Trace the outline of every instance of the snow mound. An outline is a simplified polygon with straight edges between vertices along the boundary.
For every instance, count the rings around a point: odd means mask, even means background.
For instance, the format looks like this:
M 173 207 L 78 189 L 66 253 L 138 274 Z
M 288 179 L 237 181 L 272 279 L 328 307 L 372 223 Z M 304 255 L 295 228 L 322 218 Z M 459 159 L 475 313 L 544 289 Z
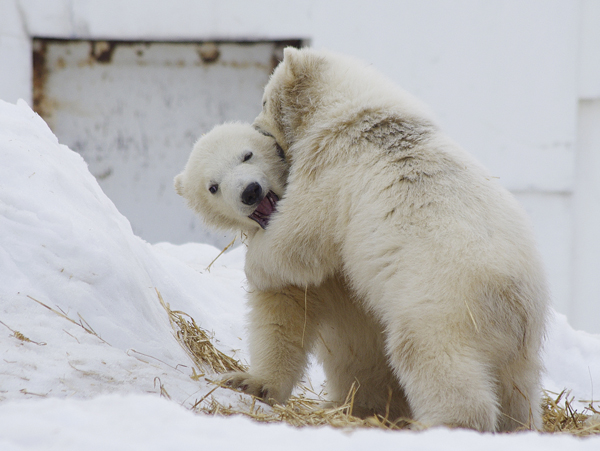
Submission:
M 20 101 L 16 106 L 0 102 L 0 295 L 2 310 L 0 336 L 3 362 L 0 398 L 10 399 L 36 396 L 85 397 L 107 392 L 154 391 L 156 377 L 160 378 L 168 391 L 184 390 L 178 397 L 187 398 L 200 387 L 189 378 L 192 363 L 176 341 L 166 313 L 158 300 L 157 289 L 172 309 L 186 311 L 203 328 L 214 331 L 220 350 L 229 354 L 240 348 L 243 316 L 243 248 L 238 249 L 217 261 L 211 273 L 201 270 L 220 252 L 214 247 L 198 244 L 174 246 L 165 243 L 154 247 L 134 235 L 128 222 L 101 190 L 81 156 L 60 144 L 42 119 Z M 18 331 L 33 342 L 18 341 L 10 331 Z M 168 375 L 175 378 L 171 385 L 164 380 Z

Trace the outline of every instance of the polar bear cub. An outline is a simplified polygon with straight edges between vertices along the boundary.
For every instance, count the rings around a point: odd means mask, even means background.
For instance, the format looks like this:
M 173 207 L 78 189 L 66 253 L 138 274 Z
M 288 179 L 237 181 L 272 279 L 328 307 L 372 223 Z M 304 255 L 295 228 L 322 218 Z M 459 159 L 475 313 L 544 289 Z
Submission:
M 524 427 L 540 427 L 540 348 L 545 327 L 548 299 L 545 279 L 527 217 L 513 197 L 468 154 L 441 132 L 424 106 L 365 64 L 343 56 L 310 49 L 288 49 L 265 89 L 262 109 L 253 126 L 277 140 L 290 164 L 287 187 L 266 229 L 259 229 L 250 241 L 246 261 L 246 274 L 251 285 L 262 291 L 275 291 L 287 286 L 318 287 L 331 277 L 342 277 L 351 293 L 380 326 L 385 356 L 406 396 L 412 417 L 421 424 L 466 427 L 484 431 L 504 431 Z M 272 359 L 272 374 L 281 370 L 278 358 L 290 349 L 274 349 Z
M 351 293 L 342 277 L 333 274 L 315 286 L 295 286 L 291 284 L 261 290 L 249 283 L 248 298 L 250 307 L 249 328 L 250 372 L 225 375 L 229 385 L 270 402 L 284 403 L 306 370 L 308 355 L 314 352 L 323 365 L 327 379 L 326 385 L 327 397 L 333 404 L 341 404 L 355 388 L 353 414 L 363 416 L 378 414 L 392 420 L 401 417 L 410 417 L 410 410 L 403 391 L 386 358 L 381 324 Z M 285 194 L 289 162 L 273 138 L 259 133 L 249 125 L 234 123 L 217 126 L 195 144 L 184 171 L 175 178 L 175 189 L 205 221 L 213 227 L 244 232 L 250 244 L 259 231 L 269 227 L 269 220 L 278 207 L 278 202 Z

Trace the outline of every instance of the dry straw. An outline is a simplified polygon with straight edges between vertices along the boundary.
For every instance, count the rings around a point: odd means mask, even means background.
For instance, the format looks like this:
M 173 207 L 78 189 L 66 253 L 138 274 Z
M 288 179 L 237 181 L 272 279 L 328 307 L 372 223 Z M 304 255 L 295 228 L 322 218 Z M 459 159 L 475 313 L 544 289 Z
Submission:
M 221 373 L 233 371 L 245 371 L 246 369 L 241 363 L 220 351 L 213 345 L 207 332 L 198 326 L 193 318 L 185 312 L 171 310 L 170 305 L 165 302 L 160 292 L 156 290 L 160 303 L 167 312 L 171 325 L 175 331 L 175 335 L 178 341 L 191 358 L 201 372 L 208 371 L 217 373 Z
M 595 408 L 591 400 L 588 405 L 582 412 L 578 412 L 573 406 L 573 398 L 569 398 L 569 393 L 564 390 L 558 394 L 547 391 L 543 401 L 543 424 L 545 432 L 561 433 L 567 433 L 579 436 L 586 436 L 596 434 L 600 434 L 600 411 Z
M 23 342 L 26 342 L 35 344 L 39 346 L 44 346 L 47 344 L 44 342 L 37 342 L 30 339 L 20 332 L 15 330 L 14 330 L 6 324 L 0 320 L 0 324 L 4 325 L 7 328 L 12 332 L 13 332 L 13 337 Z
M 399 430 L 408 428 L 414 421 L 406 419 L 392 421 L 385 416 L 378 415 L 362 419 L 352 415 L 354 396 L 357 388 L 353 386 L 344 404 L 337 407 L 324 407 L 325 403 L 322 397 L 307 387 L 302 387 L 303 394 L 293 397 L 284 405 L 268 406 L 257 399 L 240 395 L 240 402 L 234 407 L 220 403 L 212 394 L 218 389 L 228 389 L 217 383 L 213 389 L 192 405 L 192 410 L 206 415 L 240 415 L 252 418 L 256 421 L 268 423 L 283 422 L 296 427 L 317 426 L 328 426 L 347 429 L 362 428 L 377 428 L 389 430 Z M 192 316 L 180 311 L 172 311 L 157 289 L 159 300 L 167 312 L 177 340 L 191 357 L 200 372 L 222 373 L 232 371 L 243 371 L 247 368 L 236 360 L 226 355 L 214 347 L 207 332 L 198 326 Z M 573 405 L 573 400 L 565 390 L 559 394 L 546 392 L 542 399 L 543 417 L 543 432 L 552 433 L 566 433 L 582 437 L 600 433 L 600 412 L 591 403 L 579 413 Z M 194 370 L 194 377 L 199 377 L 204 374 L 197 375 Z

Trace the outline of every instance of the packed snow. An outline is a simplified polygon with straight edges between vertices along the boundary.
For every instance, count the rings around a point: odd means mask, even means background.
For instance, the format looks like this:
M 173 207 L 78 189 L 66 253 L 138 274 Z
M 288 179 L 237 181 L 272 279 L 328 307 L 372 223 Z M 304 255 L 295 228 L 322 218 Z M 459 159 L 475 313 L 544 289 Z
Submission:
M 190 446 L 200 449 L 364 449 L 368 447 L 405 447 L 409 449 L 545 449 L 600 449 L 600 437 L 581 439 L 570 436 L 532 432 L 497 435 L 439 428 L 422 432 L 367 430 L 340 430 L 327 427 L 298 429 L 284 424 L 261 424 L 244 417 L 215 417 L 191 412 L 190 407 L 209 393 L 223 405 L 242 406 L 245 396 L 210 383 L 205 377 L 193 377 L 193 363 L 177 341 L 166 312 L 159 300 L 158 292 L 172 309 L 188 313 L 200 326 L 212 332 L 217 348 L 247 363 L 248 357 L 244 339 L 245 293 L 243 244 L 219 257 L 208 271 L 207 266 L 221 251 L 207 244 L 192 243 L 178 246 L 167 243 L 149 244 L 133 234 L 129 223 L 102 192 L 80 155 L 61 145 L 43 120 L 21 101 L 15 105 L 0 101 L 0 354 L 0 450 L 184 449 Z M 600 336 L 573 330 L 564 316 L 553 312 L 545 348 L 545 388 L 556 393 L 568 388 L 580 407 L 600 396 Z M 314 386 L 323 380 L 321 370 L 314 365 L 309 372 Z

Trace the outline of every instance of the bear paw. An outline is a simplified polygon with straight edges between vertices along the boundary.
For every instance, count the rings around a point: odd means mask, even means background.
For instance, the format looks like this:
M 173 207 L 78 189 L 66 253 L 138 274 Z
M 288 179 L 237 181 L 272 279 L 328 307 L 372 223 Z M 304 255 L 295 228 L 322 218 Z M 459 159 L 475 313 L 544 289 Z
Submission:
M 281 395 L 281 391 L 277 389 L 265 379 L 245 372 L 234 372 L 223 375 L 222 381 L 224 386 L 239 390 L 245 393 L 256 397 L 272 405 L 285 403 L 287 397 Z

